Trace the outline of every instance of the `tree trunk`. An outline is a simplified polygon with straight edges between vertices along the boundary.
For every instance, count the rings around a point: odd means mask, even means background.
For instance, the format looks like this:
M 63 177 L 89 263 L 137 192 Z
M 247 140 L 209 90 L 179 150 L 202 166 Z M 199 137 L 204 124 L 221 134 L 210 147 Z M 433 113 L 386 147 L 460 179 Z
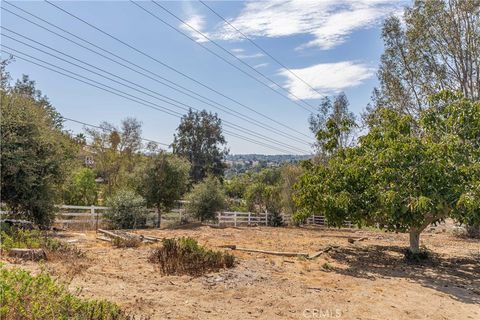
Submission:
M 411 253 L 415 253 L 415 254 L 419 252 L 420 236 L 420 231 L 416 230 L 411 230 L 410 233 L 410 248 L 409 248 Z

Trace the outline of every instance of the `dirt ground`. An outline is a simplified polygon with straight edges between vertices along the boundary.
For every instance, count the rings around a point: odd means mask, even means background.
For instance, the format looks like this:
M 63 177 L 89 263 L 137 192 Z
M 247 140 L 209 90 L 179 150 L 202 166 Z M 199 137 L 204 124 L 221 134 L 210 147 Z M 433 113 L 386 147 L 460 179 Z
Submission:
M 409 241 L 407 235 L 361 230 L 337 230 L 298 228 L 276 228 L 260 227 L 219 229 L 202 226 L 190 229 L 166 230 L 142 230 L 141 233 L 158 237 L 191 236 L 210 248 L 230 244 L 248 248 L 312 253 L 333 245 L 338 247 L 314 260 L 232 251 L 238 262 L 235 268 L 195 278 L 187 276 L 162 276 L 147 259 L 151 250 L 156 244 L 143 245 L 139 248 L 113 249 L 109 243 L 96 240 L 94 232 L 62 234 L 67 240 L 74 243 L 87 253 L 88 261 L 78 262 L 51 261 L 42 266 L 60 278 L 69 282 L 72 289 L 78 289 L 82 296 L 108 299 L 116 302 L 133 314 L 156 319 L 392 319 L 480 319 L 480 241 L 462 239 L 446 233 L 427 233 L 422 235 L 422 244 L 433 252 L 434 258 L 428 263 L 412 265 L 404 261 L 402 251 Z M 32 262 L 21 262 L 14 265 L 38 272 L 42 267 Z M 367 240 L 350 244 L 347 237 L 368 237 Z

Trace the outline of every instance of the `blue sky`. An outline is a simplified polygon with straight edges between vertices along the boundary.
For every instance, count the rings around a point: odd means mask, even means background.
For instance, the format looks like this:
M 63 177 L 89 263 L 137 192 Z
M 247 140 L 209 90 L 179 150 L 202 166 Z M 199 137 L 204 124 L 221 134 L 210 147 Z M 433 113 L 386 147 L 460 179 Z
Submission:
M 268 82 L 177 20 L 152 2 L 143 1 L 138 4 L 192 37 L 196 42 L 187 39 L 128 1 L 60 1 L 55 4 L 107 32 L 156 59 L 173 67 L 204 84 L 276 121 L 269 120 L 197 84 L 75 19 L 44 1 L 14 1 L 10 3 L 97 45 L 147 70 L 153 78 L 159 75 L 258 121 L 254 124 L 200 102 L 63 39 L 4 10 L 1 15 L 3 49 L 12 52 L 6 46 L 115 88 L 150 102 L 155 107 L 166 107 L 183 114 L 185 111 L 158 100 L 159 94 L 175 99 L 186 105 L 216 112 L 226 121 L 227 139 L 231 153 L 304 153 L 311 150 L 308 144 L 314 140 L 307 123 L 309 112 L 297 104 L 317 106 L 322 95 L 332 95 L 344 90 L 349 98 L 352 110 L 359 115 L 369 101 L 372 89 L 377 83 L 375 74 L 383 48 L 380 36 L 382 19 L 392 14 L 399 15 L 406 3 L 382 0 L 326 1 L 259 1 L 255 2 L 211 1 L 208 5 L 314 88 L 315 92 L 243 38 L 200 2 L 158 2 L 163 6 L 272 80 L 287 90 L 276 89 L 290 99 L 275 93 L 203 49 L 199 44 L 204 45 L 263 81 Z M 12 77 L 17 78 L 24 74 L 29 74 L 63 116 L 94 124 L 107 121 L 116 125 L 126 117 L 137 117 L 143 124 L 143 137 L 170 144 L 180 118 L 160 112 L 68 78 L 17 58 L 9 67 Z M 11 38 L 17 39 L 111 78 L 112 74 L 127 80 L 113 79 L 142 91 L 136 91 L 19 43 Z M 38 20 L 2 1 L 2 7 L 77 41 L 82 42 Z M 11 30 L 91 65 L 82 64 L 21 37 Z M 66 121 L 65 126 L 75 132 L 81 132 L 83 126 Z M 250 141 L 234 136 L 239 134 L 248 137 Z M 109 75 L 90 66 L 108 71 Z

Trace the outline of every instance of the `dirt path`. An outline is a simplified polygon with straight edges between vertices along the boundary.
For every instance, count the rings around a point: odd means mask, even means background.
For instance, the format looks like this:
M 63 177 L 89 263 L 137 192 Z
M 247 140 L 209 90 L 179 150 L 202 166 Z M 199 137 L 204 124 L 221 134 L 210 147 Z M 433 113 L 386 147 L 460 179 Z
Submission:
M 244 247 L 283 251 L 313 252 L 336 244 L 338 248 L 312 261 L 307 260 L 233 251 L 239 263 L 235 268 L 196 278 L 185 276 L 161 276 L 147 260 L 152 244 L 133 249 L 114 249 L 107 243 L 96 241 L 94 233 L 72 235 L 87 253 L 91 262 L 73 275 L 71 266 L 61 262 L 47 263 L 48 268 L 59 276 L 70 274 L 72 288 L 82 288 L 81 294 L 88 297 L 105 298 L 117 302 L 135 314 L 149 316 L 154 319 L 366 319 L 480 319 L 480 242 L 460 239 L 446 234 L 425 234 L 422 242 L 437 255 L 434 261 L 425 265 L 409 265 L 404 262 L 401 251 L 407 242 L 406 235 L 375 232 L 309 229 L 267 228 L 217 229 L 202 227 L 191 230 L 146 230 L 141 233 L 161 237 L 191 236 L 209 247 L 228 244 L 234 244 Z M 347 237 L 369 237 L 365 241 L 348 244 Z M 24 263 L 23 268 L 38 269 L 34 263 Z

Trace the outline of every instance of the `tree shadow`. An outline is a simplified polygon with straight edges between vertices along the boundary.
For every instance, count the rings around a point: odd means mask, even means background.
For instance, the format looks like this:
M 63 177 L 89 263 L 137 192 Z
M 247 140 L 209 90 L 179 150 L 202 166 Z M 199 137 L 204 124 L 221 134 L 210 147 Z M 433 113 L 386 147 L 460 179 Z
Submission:
M 410 279 L 419 283 L 423 286 L 437 290 L 447 294 L 459 301 L 474 304 L 480 304 L 480 256 L 473 255 L 466 257 L 446 257 L 430 251 L 431 258 L 425 261 L 414 263 L 407 261 L 404 256 L 405 248 L 397 246 L 385 246 L 373 245 L 366 247 L 353 246 L 338 248 L 329 253 L 331 257 L 346 266 L 347 268 L 335 267 L 334 272 L 354 277 L 364 278 L 373 280 L 377 278 L 389 278 L 393 277 Z

